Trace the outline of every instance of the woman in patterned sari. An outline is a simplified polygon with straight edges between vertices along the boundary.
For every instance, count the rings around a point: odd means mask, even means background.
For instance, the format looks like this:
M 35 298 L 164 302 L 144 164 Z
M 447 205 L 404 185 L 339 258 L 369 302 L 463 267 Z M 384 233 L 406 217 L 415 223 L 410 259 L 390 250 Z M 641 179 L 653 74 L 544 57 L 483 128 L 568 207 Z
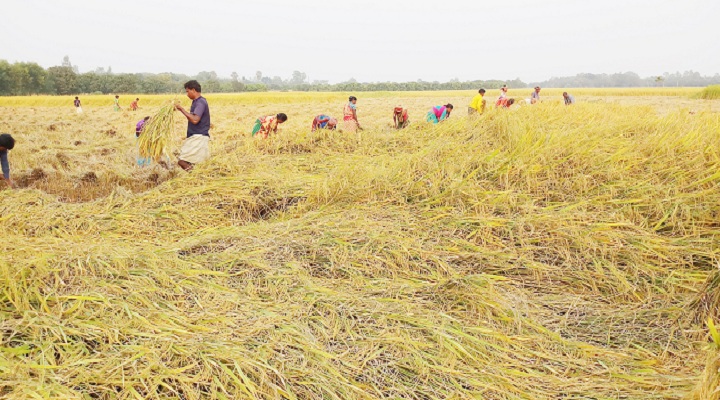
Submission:
M 354 96 L 350 96 L 348 104 L 344 108 L 343 112 L 344 128 L 347 132 L 355 132 L 359 129 L 362 129 L 358 121 L 357 116 L 356 106 L 357 98 Z
M 271 132 L 276 134 L 278 125 L 287 121 L 287 115 L 283 113 L 278 113 L 280 114 L 262 117 L 257 119 L 254 128 L 253 126 L 252 136 L 261 135 L 265 138 L 267 138 Z
M 427 117 L 427 121 L 431 122 L 435 124 L 443 121 L 449 117 L 453 108 L 454 108 L 452 104 L 447 104 L 443 106 L 435 106 L 428 112 Z

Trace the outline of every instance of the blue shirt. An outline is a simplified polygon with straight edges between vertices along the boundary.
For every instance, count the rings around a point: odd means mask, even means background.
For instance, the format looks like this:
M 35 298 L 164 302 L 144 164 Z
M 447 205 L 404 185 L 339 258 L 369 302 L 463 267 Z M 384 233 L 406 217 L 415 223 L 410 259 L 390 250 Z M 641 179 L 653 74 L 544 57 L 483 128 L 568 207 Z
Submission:
M 9 179 L 10 177 L 10 171 L 8 159 L 8 151 L 6 150 L 2 150 L 4 151 L 0 151 L 0 163 L 2 170 L 3 175 L 5 179 Z
M 190 113 L 200 117 L 198 124 L 194 124 L 188 120 L 187 136 L 188 138 L 197 134 L 207 136 L 209 136 L 209 131 L 211 123 L 210 120 L 210 113 L 208 103 L 204 97 L 201 96 L 193 100 L 190 110 Z

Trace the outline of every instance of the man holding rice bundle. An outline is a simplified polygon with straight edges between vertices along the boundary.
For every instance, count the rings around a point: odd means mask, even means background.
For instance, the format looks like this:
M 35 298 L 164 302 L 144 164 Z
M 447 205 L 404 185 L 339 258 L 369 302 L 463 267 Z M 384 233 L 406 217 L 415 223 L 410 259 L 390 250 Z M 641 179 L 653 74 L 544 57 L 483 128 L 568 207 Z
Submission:
M 193 165 L 206 160 L 210 157 L 209 146 L 210 113 L 207 101 L 201 94 L 201 85 L 195 80 L 191 80 L 184 84 L 187 95 L 192 101 L 189 113 L 179 104 L 175 104 L 175 109 L 181 112 L 188 120 L 187 136 L 180 151 L 178 165 L 186 171 L 192 170 Z

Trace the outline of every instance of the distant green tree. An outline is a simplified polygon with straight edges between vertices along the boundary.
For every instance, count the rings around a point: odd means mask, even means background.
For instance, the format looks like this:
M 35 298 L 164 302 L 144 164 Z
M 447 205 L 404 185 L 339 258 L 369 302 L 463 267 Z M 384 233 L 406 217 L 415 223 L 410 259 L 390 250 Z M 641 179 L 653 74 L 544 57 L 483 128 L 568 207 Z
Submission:
M 238 79 L 239 75 L 238 76 L 237 72 L 232 72 L 231 77 L 231 83 L 232 91 L 235 92 L 241 92 L 245 90 L 245 84 Z M 243 79 L 244 81 L 244 76 Z
M 64 95 L 72 94 L 77 92 L 76 83 L 77 76 L 70 66 L 56 66 L 48 68 L 48 77 L 46 86 L 49 90 L 54 91 L 55 94 Z
M 0 95 L 11 95 L 12 86 L 11 69 L 12 69 L 11 64 L 4 60 L 0 60 Z
M 45 82 L 47 78 L 47 71 L 36 63 L 26 63 L 26 67 L 29 75 L 29 81 L 28 94 L 36 94 L 43 93 L 45 88 Z
M 298 71 L 294 71 L 292 75 L 292 79 L 291 79 L 290 83 L 294 85 L 298 85 L 303 83 L 307 80 L 307 76 L 305 73 Z
M 139 76 L 134 74 L 119 74 L 112 76 L 110 93 L 136 93 L 140 91 L 141 87 Z
M 29 85 L 30 77 L 29 72 L 26 67 L 23 63 L 13 63 L 10 69 L 11 86 L 10 95 L 25 95 L 29 93 L 27 89 Z

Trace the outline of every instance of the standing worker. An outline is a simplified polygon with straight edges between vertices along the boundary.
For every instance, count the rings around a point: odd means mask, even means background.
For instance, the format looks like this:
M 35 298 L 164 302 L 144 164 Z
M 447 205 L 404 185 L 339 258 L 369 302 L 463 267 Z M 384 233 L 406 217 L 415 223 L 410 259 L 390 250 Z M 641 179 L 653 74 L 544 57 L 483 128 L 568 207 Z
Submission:
M 10 176 L 10 170 L 8 158 L 8 151 L 13 149 L 15 145 L 15 140 L 11 135 L 3 132 L 0 136 L 0 163 L 4 179 L 10 188 L 14 188 L 13 182 Z
M 486 100 L 484 99 L 484 95 L 487 91 L 483 88 L 478 90 L 478 94 L 474 96 L 468 109 L 468 114 L 471 115 L 478 113 L 482 114 L 484 112 L 486 105 Z
M 498 106 L 502 103 L 504 99 L 507 99 L 507 95 L 508 91 L 507 85 L 503 85 L 500 89 L 500 95 L 496 101 L 496 106 Z
M 564 102 L 566 106 L 568 105 L 575 104 L 575 101 L 574 96 L 571 95 L 566 92 L 563 92 L 563 94 Z
M 116 111 L 120 111 L 121 109 L 119 102 L 119 95 L 116 95 L 114 101 L 114 110 Z
M 349 132 L 355 132 L 359 129 L 362 130 L 362 129 L 357 118 L 357 106 L 356 108 L 357 98 L 354 96 L 350 96 L 348 104 L 343 108 L 344 129 Z
M 74 100 L 74 105 L 76 109 L 76 113 L 78 114 L 82 114 L 83 113 L 81 105 L 81 100 L 80 102 L 79 97 L 76 96 Z
M 192 170 L 195 164 L 206 160 L 210 157 L 209 144 L 209 131 L 211 124 L 209 106 L 206 99 L 201 94 L 201 85 L 195 80 L 191 80 L 183 84 L 187 95 L 192 101 L 190 112 L 186 111 L 179 103 L 174 106 L 179 111 L 188 119 L 187 136 L 180 151 L 178 165 L 186 171 Z

